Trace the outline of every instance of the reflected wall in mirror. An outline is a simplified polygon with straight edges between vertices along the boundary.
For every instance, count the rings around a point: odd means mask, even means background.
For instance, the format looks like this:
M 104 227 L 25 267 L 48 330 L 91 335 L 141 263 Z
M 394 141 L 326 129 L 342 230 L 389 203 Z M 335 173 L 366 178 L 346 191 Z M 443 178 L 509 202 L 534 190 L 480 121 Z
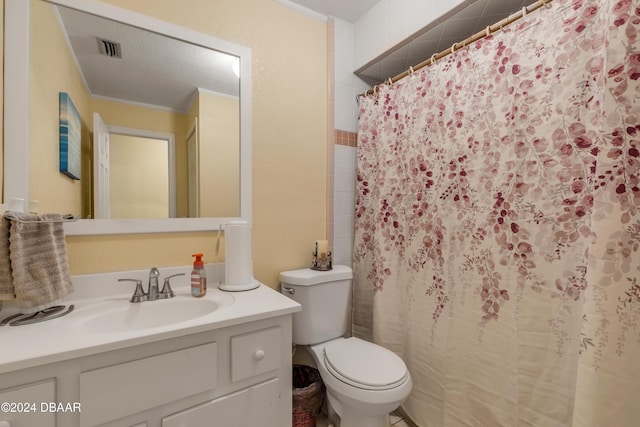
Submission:
M 171 133 L 175 141 L 175 157 L 162 163 L 152 163 L 141 152 L 142 141 L 131 138 L 129 147 L 122 145 L 119 139 L 118 151 L 107 156 L 111 166 L 105 170 L 117 176 L 101 177 L 120 184 L 125 177 L 121 173 L 127 169 L 119 163 L 128 157 L 128 170 L 137 163 L 137 172 L 129 173 L 129 198 L 121 192 L 110 192 L 103 198 L 114 206 L 86 212 L 87 200 L 100 200 L 99 192 L 119 189 L 105 185 L 80 185 L 63 175 L 45 173 L 49 159 L 41 155 L 53 139 L 44 133 L 55 127 L 42 126 L 38 132 L 44 134 L 32 141 L 30 165 L 37 173 L 31 174 L 32 195 L 44 208 L 54 205 L 57 194 L 67 192 L 70 199 L 64 209 L 87 218 L 145 218 L 201 216 L 239 216 L 239 80 L 232 70 L 237 57 L 195 45 L 69 8 L 46 3 L 40 0 L 31 0 L 31 60 L 30 123 L 46 123 L 47 116 L 54 118 L 57 113 L 55 106 L 50 101 L 56 92 L 73 91 L 72 100 L 79 106 L 84 122 L 92 128 L 91 119 L 94 113 L 99 113 L 108 127 L 125 126 L 143 131 Z M 203 163 L 199 169 L 200 189 L 208 189 L 204 195 L 188 188 L 187 129 L 196 117 L 200 119 L 198 161 Z M 175 171 L 177 195 L 175 209 L 169 209 L 169 180 L 152 180 L 160 168 L 168 178 L 169 170 Z M 89 169 L 82 172 L 83 180 L 100 180 L 100 176 Z M 161 209 L 156 205 L 160 201 L 151 194 L 165 193 L 166 205 Z M 202 209 L 189 213 L 189 197 L 198 199 L 195 204 Z M 95 149 L 82 154 L 90 158 L 101 151 Z M 135 189 L 144 181 L 151 185 Z M 53 69 L 64 71 L 59 77 Z M 84 163 L 90 167 L 96 159 Z M 85 143 L 85 152 L 91 148 Z
M 250 219 L 250 49 L 93 0 L 29 0 L 28 115 L 29 154 L 28 193 L 24 200 L 38 200 L 41 212 L 66 212 L 88 218 L 207 218 L 213 221 L 182 221 L 179 226 L 169 220 L 148 226 L 148 221 L 130 222 L 102 221 L 99 226 L 79 223 L 68 228 L 72 234 L 97 234 L 116 232 L 172 231 L 210 229 L 231 218 Z M 147 180 L 160 169 L 166 178 L 151 179 L 158 193 L 164 193 L 167 206 L 146 209 L 143 200 L 148 199 L 157 205 L 160 200 L 143 193 L 151 184 L 133 190 L 135 178 L 126 178 L 122 164 L 111 164 L 107 171 L 117 175 L 107 179 L 97 172 L 97 138 L 93 117 L 96 113 L 104 120 L 108 134 L 120 135 L 125 128 L 141 134 L 146 133 L 168 135 L 173 141 L 165 156 L 153 160 L 135 146 L 140 140 L 117 141 L 118 152 L 108 156 L 108 163 L 128 159 L 130 176 L 138 176 L 137 181 Z M 83 119 L 82 176 L 80 181 L 70 180 L 56 169 L 58 154 L 58 105 L 50 100 L 67 91 Z M 110 187 L 98 184 L 109 180 L 131 186 L 128 198 L 115 193 L 108 197 L 99 197 L 101 189 Z M 107 200 L 113 209 L 97 209 L 98 199 Z M 7 197 L 16 197 L 16 192 L 9 191 Z M 5 0 L 10 4 L 25 0 Z

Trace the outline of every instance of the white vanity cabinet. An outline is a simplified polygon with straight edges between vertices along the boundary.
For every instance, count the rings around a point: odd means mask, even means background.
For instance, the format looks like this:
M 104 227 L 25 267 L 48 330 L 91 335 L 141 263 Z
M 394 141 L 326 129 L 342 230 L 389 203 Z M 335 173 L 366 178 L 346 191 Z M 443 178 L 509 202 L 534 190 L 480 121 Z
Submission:
M 290 387 L 291 382 L 282 385 L 283 378 L 274 377 L 268 372 L 277 372 L 283 359 L 290 358 L 290 351 L 281 345 L 283 338 L 283 329 L 279 326 L 258 330 L 230 337 L 230 374 L 231 383 L 238 384 L 253 382 L 252 377 L 258 380 L 270 377 L 272 378 L 250 387 L 244 387 L 239 391 L 172 415 L 162 419 L 162 427 L 207 426 L 215 419 L 215 425 L 230 427 L 246 427 L 250 426 L 273 427 L 281 427 L 284 419 L 281 413 L 280 394 L 283 387 Z
M 92 426 L 115 427 L 199 427 L 213 425 L 229 427 L 291 427 L 291 313 L 172 338 L 94 354 L 12 372 L 0 374 L 0 401 L 31 402 L 36 404 L 39 413 L 8 414 L 0 412 L 0 421 L 9 421 L 11 427 L 87 427 Z M 79 404 L 79 411 L 40 413 L 41 402 L 57 402 L 61 404 Z

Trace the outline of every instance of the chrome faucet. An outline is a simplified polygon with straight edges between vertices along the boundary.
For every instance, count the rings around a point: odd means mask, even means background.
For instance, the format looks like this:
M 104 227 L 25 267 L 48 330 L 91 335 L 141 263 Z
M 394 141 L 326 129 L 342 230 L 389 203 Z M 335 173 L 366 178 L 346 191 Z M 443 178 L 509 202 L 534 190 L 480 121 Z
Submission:
M 164 280 L 164 285 L 161 292 L 159 289 L 159 270 L 155 267 L 150 270 L 148 288 L 147 292 L 144 291 L 141 280 L 133 279 L 118 279 L 119 282 L 130 281 L 136 283 L 136 288 L 132 296 L 129 301 L 133 303 L 138 303 L 146 301 L 155 301 L 161 299 L 173 298 L 175 295 L 170 285 L 170 279 L 174 277 L 184 275 L 184 273 L 175 274 L 167 277 Z
M 159 299 L 159 291 L 158 278 L 160 273 L 158 269 L 154 267 L 151 270 L 149 276 L 149 281 L 147 295 L 147 301 L 155 301 Z

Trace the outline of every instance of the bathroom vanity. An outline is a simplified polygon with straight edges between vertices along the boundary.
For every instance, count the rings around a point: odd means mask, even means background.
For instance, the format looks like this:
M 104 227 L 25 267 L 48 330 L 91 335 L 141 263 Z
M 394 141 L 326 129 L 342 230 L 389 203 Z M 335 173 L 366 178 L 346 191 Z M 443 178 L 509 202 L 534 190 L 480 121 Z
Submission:
M 252 291 L 229 293 L 210 288 L 203 299 L 190 298 L 186 278 L 173 285 L 176 298 L 135 304 L 127 301 L 131 293 L 109 294 L 112 290 L 123 291 L 115 282 L 117 277 L 142 277 L 143 271 L 74 278 L 75 293 L 64 304 L 74 304 L 75 310 L 66 316 L 31 325 L 0 327 L 0 406 L 0 426 L 4 420 L 12 427 L 43 427 L 106 426 L 165 427 L 218 425 L 228 427 L 267 426 L 265 427 L 291 426 L 291 317 L 301 307 L 290 299 L 263 285 Z M 200 302 L 213 310 L 209 312 L 197 312 Z M 162 275 L 174 274 L 178 269 L 163 269 Z M 0 310 L 0 320 L 10 313 Z
M 176 298 L 131 304 L 132 284 L 116 282 L 121 278 L 141 280 L 146 286 L 148 271 L 73 277 L 75 291 L 63 303 L 75 309 L 64 317 L 21 326 L 0 326 L 0 427 L 156 426 L 238 426 L 291 426 L 291 317 L 301 306 L 265 285 L 246 292 L 223 292 L 211 286 L 203 299 L 191 299 L 187 276 L 172 283 Z M 223 151 L 233 153 L 233 160 L 224 160 L 217 146 L 206 145 L 206 132 L 218 132 L 200 108 L 200 117 L 178 128 L 178 139 L 189 128 L 189 147 L 195 144 L 204 163 L 203 149 L 215 159 L 240 166 L 233 176 L 211 176 L 199 186 L 208 190 L 196 195 L 202 207 L 213 197 L 212 184 L 219 181 L 236 190 L 232 199 L 240 201 L 235 213 L 208 212 L 200 217 L 157 219 L 83 219 L 65 224 L 65 235 L 79 235 L 216 231 L 231 219 L 250 221 L 252 212 L 251 115 L 252 85 L 252 49 L 126 9 L 90 0 L 5 0 L 5 103 L 16 108 L 5 109 L 4 200 L 22 200 L 25 209 L 40 181 L 55 190 L 44 196 L 55 195 L 57 202 L 69 186 L 58 187 L 60 172 L 28 174 L 39 166 L 30 162 L 28 147 L 38 152 L 36 142 L 58 138 L 57 127 L 35 125 L 53 114 L 58 119 L 58 104 L 30 111 L 28 99 L 50 99 L 50 93 L 68 92 L 78 101 L 84 94 L 72 92 L 83 83 L 70 79 L 77 63 L 66 63 L 62 54 L 57 56 L 57 73 L 48 73 L 49 67 L 37 67 L 29 61 L 51 54 L 53 44 L 62 50 L 73 37 L 62 37 L 61 14 L 85 15 L 83 19 L 105 18 L 118 32 L 144 30 L 144 36 L 164 35 L 162 43 L 185 42 L 184 50 L 204 47 L 204 54 L 223 53 L 238 64 L 237 75 L 229 65 L 223 74 L 214 74 L 212 67 L 202 70 L 201 75 L 214 75 L 217 83 L 230 78 L 236 91 L 223 97 L 238 100 L 231 123 L 238 123 L 237 135 Z M 187 268 L 161 268 L 161 279 L 172 274 L 191 271 Z M 0 322 L 12 313 L 7 303 L 0 312 Z M 153 126 L 139 123 L 132 128 L 158 132 Z M 32 138 L 36 128 L 50 136 Z M 36 37 L 47 50 L 34 49 Z M 108 123 L 122 132 L 123 122 Z M 39 197 L 41 209 L 47 209 L 47 200 Z M 152 104 L 150 100 L 136 99 L 133 103 Z M 99 198 L 87 190 L 87 201 Z M 76 206 L 67 206 L 68 212 L 76 212 Z M 28 81 L 46 82 L 31 86 Z M 172 95 L 173 100 L 190 98 Z M 52 158 L 40 157 L 49 165 Z M 206 169 L 225 171 L 229 168 L 210 168 Z M 95 20 L 87 28 L 97 28 Z M 221 94 L 224 90 L 207 88 Z M 204 87 L 197 83 L 186 87 Z M 210 63 L 201 59 L 198 65 Z M 197 128 L 199 137 L 192 138 Z

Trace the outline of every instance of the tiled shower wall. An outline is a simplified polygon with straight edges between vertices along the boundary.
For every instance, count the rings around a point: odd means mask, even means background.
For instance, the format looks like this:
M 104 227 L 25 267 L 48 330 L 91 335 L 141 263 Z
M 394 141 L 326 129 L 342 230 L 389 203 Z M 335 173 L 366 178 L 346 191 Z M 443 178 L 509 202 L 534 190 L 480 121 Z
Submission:
M 355 196 L 356 156 L 356 134 L 352 132 L 341 131 L 337 130 L 334 157 L 334 237 L 334 260 L 336 264 L 352 265 L 354 226 Z M 348 144 L 342 144 L 343 140 Z
M 330 145 L 333 149 L 329 158 L 330 176 L 329 197 L 331 201 L 328 205 L 328 233 L 333 244 L 334 260 L 335 264 L 352 265 L 354 228 L 357 124 L 358 108 L 356 96 L 366 91 L 370 86 L 354 75 L 354 28 L 352 24 L 338 19 L 331 19 L 329 27 L 330 73 L 330 108 L 329 115 L 333 122 L 329 134 L 332 139 Z

